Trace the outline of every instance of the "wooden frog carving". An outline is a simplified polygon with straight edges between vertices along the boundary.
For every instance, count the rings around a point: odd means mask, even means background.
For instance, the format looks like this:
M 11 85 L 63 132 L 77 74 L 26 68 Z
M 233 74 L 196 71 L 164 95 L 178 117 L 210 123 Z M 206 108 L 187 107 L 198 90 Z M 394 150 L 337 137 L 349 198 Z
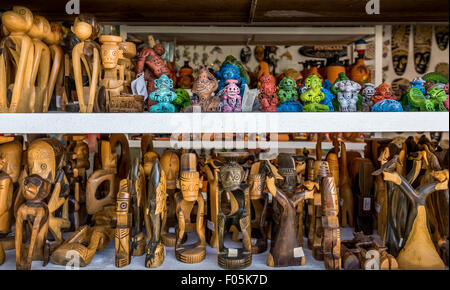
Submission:
M 181 192 L 177 192 L 175 196 L 177 208 L 177 212 L 178 224 L 176 228 L 177 238 L 176 240 L 175 253 L 177 260 L 186 263 L 199 263 L 206 257 L 206 244 L 204 219 L 205 211 L 205 202 L 202 195 L 199 191 L 201 190 L 202 182 L 199 172 L 197 170 L 197 157 L 195 153 L 186 153 L 181 156 L 181 174 L 179 184 Z M 183 237 L 190 232 L 195 232 L 198 238 L 197 242 L 193 244 L 183 244 Z M 194 222 L 191 217 L 194 213 L 194 209 L 196 210 Z M 193 205 L 198 205 L 195 209 Z
M 146 250 L 145 267 L 150 268 L 155 268 L 160 266 L 164 262 L 165 256 L 165 250 L 161 240 L 161 228 L 166 212 L 166 189 L 167 187 L 165 174 L 158 159 L 156 159 L 153 165 L 148 183 L 147 192 L 147 197 L 146 210 L 145 214 L 149 220 L 151 233 L 148 233 L 150 239 L 147 245 Z

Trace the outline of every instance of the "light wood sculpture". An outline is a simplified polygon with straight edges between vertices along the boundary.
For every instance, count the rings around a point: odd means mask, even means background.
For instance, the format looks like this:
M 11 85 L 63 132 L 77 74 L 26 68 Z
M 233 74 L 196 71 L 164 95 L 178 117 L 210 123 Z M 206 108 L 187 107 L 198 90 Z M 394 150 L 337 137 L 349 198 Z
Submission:
M 186 263 L 199 263 L 206 257 L 206 249 L 205 226 L 204 220 L 205 210 L 205 202 L 201 193 L 202 180 L 197 169 L 197 157 L 195 153 L 186 153 L 181 156 L 181 174 L 179 184 L 181 191 L 176 193 L 175 198 L 176 202 L 178 223 L 176 230 L 177 236 L 175 248 L 175 253 L 177 260 Z M 187 245 L 183 244 L 183 237 L 190 232 L 196 232 L 198 239 L 196 243 Z M 196 203 L 197 205 L 195 223 L 191 218 Z
M 24 183 L 24 190 L 23 194 L 26 201 L 18 210 L 16 217 L 15 239 L 16 259 L 16 270 L 30 270 L 32 261 L 35 260 L 43 260 L 43 267 L 48 263 L 49 251 L 49 246 L 46 242 L 47 234 L 49 226 L 49 209 L 44 200 L 49 195 L 51 184 L 48 179 L 45 179 L 35 173 L 25 178 Z M 29 227 L 31 234 L 28 244 L 27 240 L 24 236 L 26 231 L 24 224 Z
M 168 201 L 167 208 L 167 213 L 164 217 L 162 229 L 161 239 L 165 247 L 174 247 L 176 242 L 176 235 L 173 233 L 169 233 L 169 228 L 175 228 L 177 223 L 176 205 L 175 198 L 175 192 L 177 188 L 176 184 L 180 173 L 180 161 L 179 157 L 175 151 L 171 150 L 165 150 L 160 160 L 163 169 L 165 173 L 167 186 L 167 197 Z
M 227 163 L 222 165 L 220 169 L 220 173 L 219 196 L 223 196 L 224 193 L 228 193 L 230 200 L 230 209 L 228 213 L 224 212 L 221 204 L 222 200 L 219 197 L 218 204 L 217 224 L 218 252 L 217 262 L 220 267 L 226 269 L 241 269 L 250 266 L 252 261 L 251 246 L 251 228 L 250 221 L 248 184 L 244 183 L 247 177 L 244 168 L 238 162 L 248 157 L 248 152 L 219 152 L 218 157 L 227 161 Z M 242 248 L 231 248 L 225 247 L 224 240 L 224 236 L 226 232 L 231 230 L 233 227 L 242 234 Z
M 429 183 L 423 184 L 417 188 L 413 188 L 408 180 L 391 169 L 388 162 L 379 170 L 373 173 L 376 174 L 383 173 L 384 180 L 391 182 L 400 188 L 401 192 L 407 196 L 413 203 L 417 213 L 413 221 L 411 229 L 404 246 L 401 250 L 397 258 L 398 264 L 400 269 L 409 270 L 443 270 L 445 266 L 436 249 L 431 239 L 427 224 L 427 216 L 425 206 L 426 198 L 433 192 L 437 190 L 443 190 L 448 189 L 449 174 L 448 170 L 435 171 L 431 174 L 437 181 Z
M 117 220 L 115 232 L 115 266 L 120 268 L 126 266 L 130 263 L 131 259 L 130 244 L 130 230 L 132 222 L 132 216 L 129 211 L 130 207 L 130 203 L 129 182 L 126 178 L 120 181 L 119 190 L 117 194 L 116 211 L 116 218 Z
M 62 29 L 60 24 L 51 21 L 50 26 L 50 32 L 45 35 L 44 38 L 45 43 L 48 45 L 51 53 L 52 63 L 48 84 L 47 94 L 44 99 L 43 104 L 43 108 L 42 112 L 46 112 L 48 111 L 55 86 L 58 83 L 56 94 L 62 97 L 62 89 L 63 65 L 62 65 L 64 53 L 61 46 L 62 42 Z
M 154 163 L 151 171 L 147 189 L 147 197 L 146 210 L 145 215 L 149 218 L 151 232 L 147 234 L 151 237 L 146 248 L 145 268 L 155 268 L 160 266 L 164 262 L 165 256 L 165 250 L 161 240 L 161 226 L 164 219 L 164 215 L 166 214 L 166 180 L 164 171 L 162 168 L 158 159 L 156 159 Z
M 0 112 L 21 113 L 34 111 L 35 101 L 35 89 L 32 80 L 32 73 L 34 53 L 34 46 L 30 37 L 26 34 L 31 28 L 33 24 L 33 14 L 28 8 L 21 6 L 13 6 L 12 11 L 7 11 L 2 14 L 2 24 L 11 34 L 5 39 L 0 60 Z M 7 90 L 12 90 L 11 101 L 9 102 L 7 96 Z M 12 75 L 15 70 L 14 77 Z
M 348 171 L 347 156 L 346 146 L 344 142 L 341 142 L 341 147 L 340 170 L 339 169 L 340 175 L 339 181 L 340 183 L 340 200 L 341 210 L 340 215 L 341 219 L 340 224 L 343 227 L 354 227 L 354 197 L 352 192 L 352 188 L 350 176 Z
M 132 42 L 121 42 L 118 44 L 120 49 L 123 53 L 122 52 L 122 57 L 118 59 L 118 64 L 122 66 L 124 71 L 124 79 L 123 77 L 124 83 L 123 87 L 125 93 L 131 93 L 131 82 L 136 78 L 135 69 L 135 64 L 134 59 L 136 55 L 137 50 L 136 49 L 136 44 Z
M 97 88 L 101 67 L 100 50 L 98 46 L 93 40 L 98 37 L 99 29 L 99 25 L 93 15 L 85 14 L 80 14 L 75 19 L 74 24 L 71 29 L 80 41 L 72 50 L 72 55 L 73 71 L 76 89 L 80 110 L 81 113 L 92 113 L 96 102 Z M 83 67 L 89 79 L 89 87 L 84 87 L 82 79 L 83 75 L 82 71 Z M 82 69 L 81 61 L 84 64 Z
M 92 260 L 96 252 L 104 249 L 114 237 L 115 233 L 115 229 L 113 227 L 116 214 L 116 205 L 108 205 L 96 212 L 93 216 L 93 226 L 91 227 L 85 225 L 81 227 L 70 236 L 54 251 L 50 257 L 50 262 L 53 264 L 66 266 L 70 263 L 74 263 L 74 267 L 78 261 L 80 267 L 86 267 Z
M 62 229 L 66 229 L 70 227 L 68 199 L 69 198 L 70 190 L 67 178 L 63 170 L 65 163 L 64 148 L 59 140 L 52 138 L 40 138 L 33 141 L 30 145 L 27 152 L 27 159 L 28 175 L 36 174 L 48 180 L 52 186 L 51 188 L 52 192 L 48 201 L 49 219 L 49 231 L 54 241 L 50 245 L 52 250 L 63 242 Z
M 31 112 L 43 112 L 44 103 L 48 97 L 48 84 L 50 71 L 51 55 L 49 47 L 42 41 L 46 35 L 50 34 L 50 24 L 43 16 L 33 15 L 33 24 L 31 28 L 27 33 L 31 38 L 34 46 L 34 51 L 32 73 L 31 81 L 33 85 L 36 84 L 34 107 L 31 108 Z
M 322 219 L 323 233 L 322 246 L 325 268 L 328 269 L 341 269 L 340 243 L 340 233 L 338 215 L 339 209 L 337 197 L 337 193 L 333 178 L 330 173 L 328 168 L 328 164 L 326 162 L 321 165 L 318 176 L 322 200 Z
M 382 247 L 377 243 L 376 243 L 372 237 L 364 235 L 362 232 L 354 232 L 354 238 L 351 240 L 346 240 L 341 242 L 342 268 L 346 270 L 354 270 L 358 269 L 371 270 L 393 270 L 398 269 L 398 264 L 395 258 L 387 252 L 387 247 Z

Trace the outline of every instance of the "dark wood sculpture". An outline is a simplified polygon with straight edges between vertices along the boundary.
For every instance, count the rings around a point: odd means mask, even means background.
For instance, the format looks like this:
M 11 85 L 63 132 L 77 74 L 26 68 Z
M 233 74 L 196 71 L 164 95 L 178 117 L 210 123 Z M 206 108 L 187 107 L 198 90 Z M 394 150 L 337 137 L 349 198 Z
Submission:
M 197 157 L 195 153 L 186 153 L 181 156 L 181 171 L 179 185 L 181 192 L 177 192 L 175 196 L 178 222 L 176 229 L 177 236 L 175 248 L 175 253 L 177 260 L 186 263 L 200 263 L 206 256 L 206 249 L 205 226 L 203 217 L 205 213 L 205 202 L 202 195 L 198 192 L 201 190 L 202 182 L 199 172 L 197 170 Z M 198 238 L 197 242 L 192 244 L 184 244 L 183 239 L 186 233 L 195 232 Z M 191 221 L 196 206 L 195 221 Z
M 374 222 L 373 218 L 374 210 L 374 183 L 372 173 L 374 168 L 370 159 L 357 158 L 352 161 L 352 174 L 353 186 L 352 190 L 355 198 L 355 231 L 361 231 L 366 235 L 371 235 L 373 232 L 373 226 Z
M 145 267 L 150 268 L 155 268 L 160 266 L 163 262 L 165 258 L 165 250 L 161 240 L 161 228 L 166 212 L 166 179 L 164 171 L 162 168 L 158 159 L 156 159 L 151 170 L 147 188 L 147 199 L 145 216 L 146 215 L 150 225 L 150 231 L 148 234 L 150 239 L 147 245 L 146 250 Z

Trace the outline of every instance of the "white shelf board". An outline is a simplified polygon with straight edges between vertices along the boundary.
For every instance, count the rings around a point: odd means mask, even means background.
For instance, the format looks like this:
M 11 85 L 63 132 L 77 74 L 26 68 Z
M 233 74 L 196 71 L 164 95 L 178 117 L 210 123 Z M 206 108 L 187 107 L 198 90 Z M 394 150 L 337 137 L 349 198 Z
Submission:
M 262 133 L 291 132 L 410 132 L 449 131 L 449 112 L 391 112 L 387 113 L 363 112 L 343 113 L 345 112 L 323 113 L 264 113 L 256 112 L 254 113 L 93 113 L 89 114 L 71 113 L 0 114 L 0 133 Z

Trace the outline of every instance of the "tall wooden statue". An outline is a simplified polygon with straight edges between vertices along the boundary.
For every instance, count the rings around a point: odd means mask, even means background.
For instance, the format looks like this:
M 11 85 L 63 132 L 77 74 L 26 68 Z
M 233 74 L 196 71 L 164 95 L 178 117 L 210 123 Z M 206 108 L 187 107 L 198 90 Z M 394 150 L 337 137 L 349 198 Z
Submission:
M 118 193 L 117 192 L 116 213 L 117 223 L 115 231 L 115 265 L 120 268 L 126 266 L 130 263 L 131 259 L 130 246 L 130 233 L 131 223 L 132 217 L 130 212 L 129 214 L 130 202 L 129 183 L 127 179 L 120 180 L 120 185 Z
M 43 102 L 43 112 L 47 112 L 49 108 L 52 96 L 55 86 L 59 79 L 63 80 L 62 79 L 63 69 L 63 57 L 64 53 L 61 46 L 62 42 L 62 29 L 60 24 L 51 21 L 50 26 L 50 32 L 44 36 L 44 40 L 49 47 L 51 54 L 52 61 L 52 65 L 49 78 L 47 94 Z
M 348 169 L 347 154 L 346 146 L 344 142 L 341 142 L 341 150 L 340 167 L 339 171 L 340 175 L 339 182 L 339 189 L 341 208 L 341 220 L 340 222 L 342 227 L 348 227 L 346 226 L 354 227 L 354 199 L 352 189 L 351 180 Z
M 176 259 L 185 263 L 199 263 L 206 257 L 206 249 L 205 226 L 204 220 L 205 210 L 205 201 L 200 193 L 202 182 L 199 172 L 197 170 L 197 157 L 195 153 L 186 153 L 181 156 L 181 168 L 179 184 L 181 192 L 177 192 L 175 196 L 178 222 L 176 229 L 177 236 L 175 248 Z M 183 244 L 183 238 L 185 233 L 194 232 L 199 236 L 197 242 L 193 244 Z M 195 204 L 197 204 L 195 222 L 191 219 Z

